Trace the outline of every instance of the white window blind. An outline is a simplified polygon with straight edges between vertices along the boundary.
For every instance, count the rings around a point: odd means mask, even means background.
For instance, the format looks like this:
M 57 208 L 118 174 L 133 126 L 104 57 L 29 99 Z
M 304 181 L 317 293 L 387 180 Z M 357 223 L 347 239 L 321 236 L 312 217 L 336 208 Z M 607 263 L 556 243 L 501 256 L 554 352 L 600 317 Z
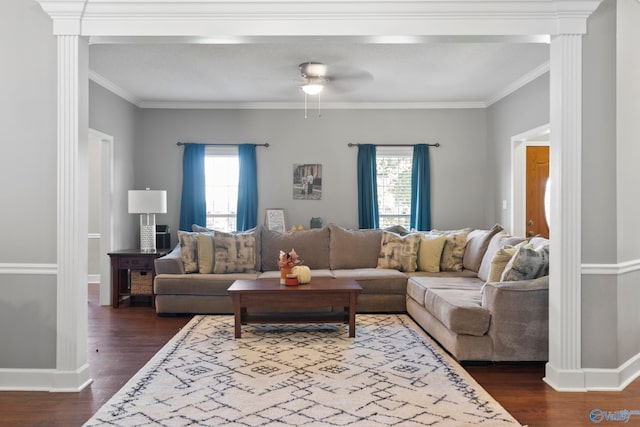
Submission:
M 238 150 L 237 146 L 218 146 L 212 145 L 205 148 L 205 189 L 207 220 L 206 227 L 222 231 L 236 231 L 236 215 L 238 195 L 239 165 Z
M 397 225 L 402 225 L 408 229 L 410 224 L 411 190 L 412 160 L 413 151 L 412 147 L 376 147 L 377 188 L 379 219 L 381 228 Z

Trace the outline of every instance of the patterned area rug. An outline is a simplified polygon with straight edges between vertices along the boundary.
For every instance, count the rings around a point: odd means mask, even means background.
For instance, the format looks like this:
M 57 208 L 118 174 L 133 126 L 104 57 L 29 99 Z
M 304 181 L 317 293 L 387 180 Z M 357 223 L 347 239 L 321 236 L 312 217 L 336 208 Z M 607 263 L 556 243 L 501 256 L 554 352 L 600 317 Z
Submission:
M 234 339 L 233 316 L 196 316 L 117 393 L 84 425 L 92 426 L 280 426 L 521 426 L 518 422 L 495 401 L 406 315 L 357 315 L 356 338 L 349 338 L 346 325 L 244 325 L 242 339 Z

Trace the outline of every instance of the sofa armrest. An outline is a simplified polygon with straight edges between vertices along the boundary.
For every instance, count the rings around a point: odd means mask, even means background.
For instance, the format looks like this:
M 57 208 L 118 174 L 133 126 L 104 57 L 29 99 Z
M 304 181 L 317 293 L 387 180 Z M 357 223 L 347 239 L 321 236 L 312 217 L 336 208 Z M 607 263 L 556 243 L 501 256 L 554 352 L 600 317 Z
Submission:
M 182 261 L 180 245 L 176 245 L 173 250 L 163 257 L 157 258 L 154 261 L 156 274 L 185 274 L 184 266 Z
M 494 344 L 494 361 L 543 361 L 548 360 L 548 297 L 549 277 L 545 276 L 537 279 L 512 282 L 506 282 L 486 283 L 482 298 L 482 306 L 491 312 L 491 320 L 489 332 Z

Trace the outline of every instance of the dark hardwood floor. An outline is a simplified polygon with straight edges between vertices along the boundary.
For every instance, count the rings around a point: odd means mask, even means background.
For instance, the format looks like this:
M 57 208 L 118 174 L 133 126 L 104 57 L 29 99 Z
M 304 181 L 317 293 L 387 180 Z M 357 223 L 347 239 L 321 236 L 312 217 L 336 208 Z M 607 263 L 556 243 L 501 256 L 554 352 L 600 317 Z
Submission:
M 157 317 L 153 308 L 146 306 L 124 306 L 118 309 L 98 306 L 98 285 L 89 285 L 88 356 L 94 382 L 80 393 L 20 392 L 0 392 L 0 426 L 80 426 L 117 391 L 183 326 L 189 321 L 188 317 Z M 629 410 L 640 410 L 640 379 L 634 382 L 621 392 L 560 393 L 545 384 L 541 379 L 544 375 L 544 364 L 500 364 L 481 366 L 465 366 L 469 373 L 522 424 L 530 427 L 581 426 L 595 425 L 589 419 L 590 410 L 597 408 L 610 411 Z M 603 421 L 600 425 L 640 425 L 640 415 L 633 415 L 628 423 L 620 421 Z

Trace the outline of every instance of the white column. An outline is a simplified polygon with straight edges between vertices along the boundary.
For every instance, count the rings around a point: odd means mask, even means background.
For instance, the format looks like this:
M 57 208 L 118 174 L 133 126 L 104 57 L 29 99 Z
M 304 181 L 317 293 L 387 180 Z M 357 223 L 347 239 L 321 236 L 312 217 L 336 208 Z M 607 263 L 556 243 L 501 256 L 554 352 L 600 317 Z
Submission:
M 546 366 L 545 381 L 557 390 L 572 391 L 585 391 L 584 373 L 581 364 L 581 181 L 582 177 L 581 162 L 582 127 L 582 34 L 563 34 L 554 38 L 551 43 L 550 77 L 551 83 L 550 117 L 551 129 L 550 157 L 551 197 L 551 232 L 549 310 L 549 361 Z
M 86 41 L 78 35 L 58 35 L 58 140 L 57 225 L 57 261 L 58 265 L 57 288 L 57 364 L 52 386 L 52 391 L 79 391 L 91 383 L 89 367 L 87 361 L 87 246 L 86 237 L 88 232 L 87 191 L 87 163 L 86 154 L 88 142 L 88 86 L 87 71 L 88 49 Z

